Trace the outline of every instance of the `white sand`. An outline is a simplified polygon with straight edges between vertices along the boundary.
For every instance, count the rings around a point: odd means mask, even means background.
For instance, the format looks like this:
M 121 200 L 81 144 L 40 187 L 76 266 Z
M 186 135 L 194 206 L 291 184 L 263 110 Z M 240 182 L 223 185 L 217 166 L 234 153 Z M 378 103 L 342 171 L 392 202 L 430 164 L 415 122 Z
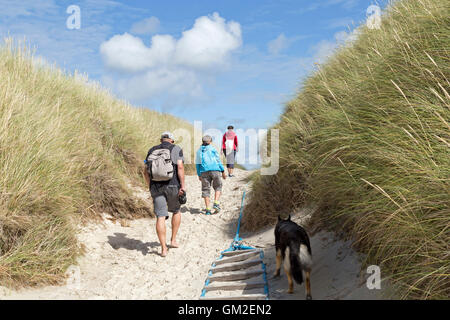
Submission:
M 332 233 L 321 231 L 312 236 L 310 240 L 313 259 L 313 266 L 311 276 L 311 289 L 313 299 L 328 300 L 328 299 L 351 300 L 355 299 L 364 300 L 373 300 L 382 299 L 382 290 L 373 289 L 369 290 L 366 285 L 366 280 L 369 274 L 361 270 L 361 256 L 354 251 L 351 247 L 351 243 L 335 239 Z M 300 285 L 294 282 L 294 294 L 287 294 L 288 284 L 287 278 L 282 267 L 281 270 L 281 276 L 277 278 L 273 278 L 275 266 L 274 228 L 270 227 L 262 231 L 252 234 L 244 234 L 242 235 L 246 242 L 252 246 L 259 246 L 263 248 L 265 253 L 264 261 L 267 267 L 267 273 L 269 281 L 269 289 L 270 299 L 282 300 L 287 299 L 305 299 L 306 296 L 304 284 Z M 305 210 L 293 216 L 292 220 L 300 224 L 309 213 Z M 383 289 L 385 281 L 382 278 L 381 287 Z
M 219 215 L 207 216 L 199 213 L 204 206 L 201 196 L 200 183 L 195 175 L 186 177 L 188 201 L 182 208 L 182 221 L 177 239 L 181 247 L 170 249 L 167 257 L 163 258 L 159 255 L 160 249 L 155 229 L 155 219 L 147 218 L 130 221 L 128 228 L 105 218 L 103 225 L 93 224 L 82 228 L 79 234 L 79 238 L 86 248 L 86 255 L 79 259 L 78 265 L 70 269 L 71 274 L 65 286 L 52 286 L 14 291 L 0 286 L 0 299 L 198 299 L 200 295 L 211 263 L 219 257 L 221 251 L 229 247 L 234 237 L 245 178 L 250 172 L 235 169 L 236 177 L 225 180 L 221 201 L 222 211 Z M 313 299 L 379 299 L 380 290 L 367 290 L 364 278 L 360 277 L 358 255 L 350 248 L 349 244 L 338 241 L 333 243 L 331 234 L 321 232 L 311 238 L 313 255 L 312 290 Z M 270 299 L 304 299 L 304 285 L 294 285 L 294 295 L 287 294 L 287 279 L 282 270 L 280 279 L 272 280 L 275 260 L 273 227 L 256 233 L 242 235 L 246 243 L 264 249 L 268 272 L 270 295 Z M 148 196 L 148 192 L 136 189 L 136 196 Z M 170 220 L 167 220 L 167 241 L 170 242 Z M 297 217 L 302 217 L 306 214 L 302 213 Z

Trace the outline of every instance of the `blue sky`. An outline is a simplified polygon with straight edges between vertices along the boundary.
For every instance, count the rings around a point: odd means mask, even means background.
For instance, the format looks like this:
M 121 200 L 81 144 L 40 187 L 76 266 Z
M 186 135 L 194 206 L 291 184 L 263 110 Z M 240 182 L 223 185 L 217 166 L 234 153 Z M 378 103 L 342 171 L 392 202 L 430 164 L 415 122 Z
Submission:
M 132 0 L 128 1 L 96 0 L 70 1 L 37 0 L 29 1 L 12 1 L 0 0 L 0 36 L 10 35 L 17 39 L 26 38 L 29 44 L 36 48 L 36 55 L 71 72 L 75 70 L 88 74 L 89 78 L 100 82 L 117 96 L 133 104 L 173 114 L 192 122 L 196 120 L 203 121 L 204 128 L 212 127 L 222 129 L 232 123 L 238 128 L 266 128 L 277 121 L 285 103 L 294 96 L 305 76 L 311 72 L 314 62 L 321 62 L 333 51 L 337 42 L 347 39 L 356 26 L 366 21 L 366 9 L 374 3 L 384 7 L 386 3 L 369 0 L 277 0 L 177 1 L 173 0 L 159 1 Z M 71 15 L 65 12 L 69 5 L 78 5 L 81 11 L 81 28 L 71 30 L 66 27 L 66 20 Z M 207 49 L 209 53 L 197 60 L 196 51 L 198 47 Z M 204 34 L 217 35 L 220 41 L 211 41 Z

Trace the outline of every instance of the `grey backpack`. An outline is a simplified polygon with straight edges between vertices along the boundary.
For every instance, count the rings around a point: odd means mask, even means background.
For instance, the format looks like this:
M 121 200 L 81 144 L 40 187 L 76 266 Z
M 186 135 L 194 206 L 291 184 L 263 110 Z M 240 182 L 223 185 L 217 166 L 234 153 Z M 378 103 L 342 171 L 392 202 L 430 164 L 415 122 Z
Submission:
M 174 174 L 174 167 L 173 163 L 171 159 L 171 152 L 172 148 L 168 149 L 164 148 L 160 148 L 153 151 L 148 155 L 147 160 L 147 169 L 152 181 L 167 181 L 171 180 Z

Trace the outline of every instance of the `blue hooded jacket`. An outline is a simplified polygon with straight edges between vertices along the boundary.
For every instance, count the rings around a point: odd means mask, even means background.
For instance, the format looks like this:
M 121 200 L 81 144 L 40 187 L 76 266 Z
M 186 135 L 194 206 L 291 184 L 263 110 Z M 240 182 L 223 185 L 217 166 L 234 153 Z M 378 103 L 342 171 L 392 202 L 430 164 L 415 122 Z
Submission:
M 217 150 L 210 144 L 208 145 L 202 145 L 198 150 L 196 154 L 196 163 L 197 175 L 200 176 L 202 172 L 213 171 L 218 171 L 223 172 L 224 168 L 220 159 L 220 156 Z

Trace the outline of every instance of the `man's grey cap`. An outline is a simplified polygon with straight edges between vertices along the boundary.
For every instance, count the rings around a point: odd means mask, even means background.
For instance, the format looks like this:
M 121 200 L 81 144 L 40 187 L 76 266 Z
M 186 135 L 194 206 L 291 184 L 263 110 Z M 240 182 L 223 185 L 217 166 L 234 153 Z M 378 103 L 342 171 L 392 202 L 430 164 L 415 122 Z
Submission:
M 174 140 L 174 137 L 172 133 L 167 131 L 167 132 L 162 133 L 161 135 L 161 139 L 168 138 L 172 140 Z
M 212 141 L 212 137 L 208 135 L 206 135 L 202 137 L 202 142 L 208 142 Z

